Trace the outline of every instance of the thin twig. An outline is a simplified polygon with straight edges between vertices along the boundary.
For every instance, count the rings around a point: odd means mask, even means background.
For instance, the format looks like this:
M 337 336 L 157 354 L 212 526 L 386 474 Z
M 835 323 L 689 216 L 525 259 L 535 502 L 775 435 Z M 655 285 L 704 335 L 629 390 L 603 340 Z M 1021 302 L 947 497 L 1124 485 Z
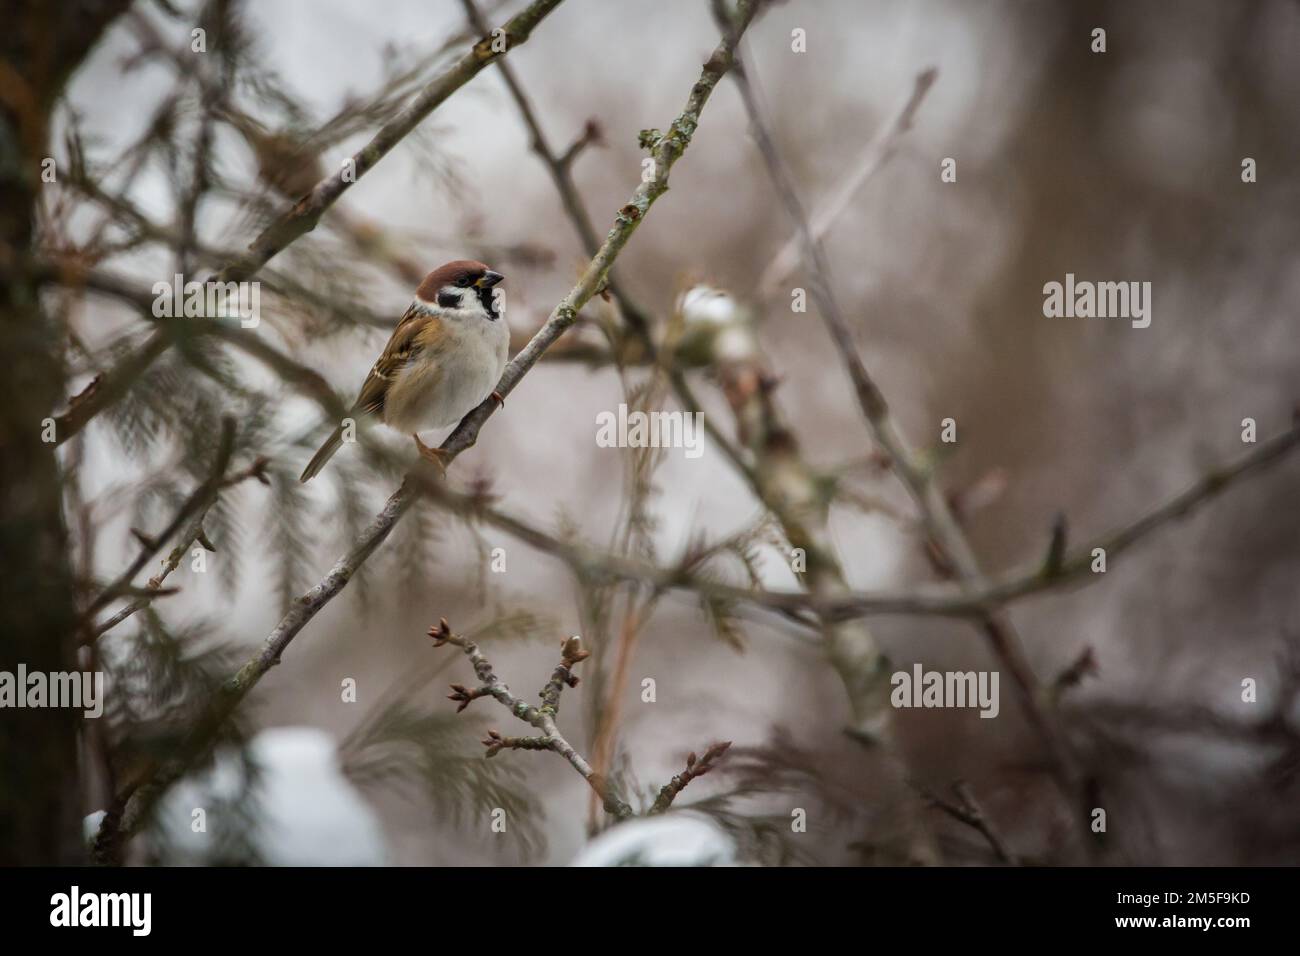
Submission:
M 90 643 L 150 604 L 157 597 L 169 592 L 162 586 L 171 573 L 175 571 L 191 546 L 197 542 L 208 548 L 203 526 L 206 515 L 216 500 L 215 496 L 194 519 L 164 561 L 162 569 L 146 583 L 147 592 L 117 612 L 83 639 L 81 643 Z M 253 478 L 263 484 L 270 484 L 265 474 L 270 460 L 260 456 L 252 465 L 223 479 L 220 491 Z
M 841 184 L 811 216 L 810 233 L 814 240 L 820 242 L 849 205 L 856 194 L 887 162 L 896 150 L 902 137 L 911 127 L 916 113 L 937 76 L 937 70 L 932 67 L 917 75 L 910 97 L 899 109 L 891 122 L 887 123 L 867 145 Z M 776 254 L 762 272 L 758 285 L 759 297 L 766 298 L 775 294 L 777 288 L 798 266 L 800 255 L 800 238 L 796 233 Z
M 958 802 L 949 801 L 922 787 L 917 788 L 927 801 L 953 818 L 979 832 L 989 844 L 997 858 L 1011 865 L 1019 865 L 1019 860 L 1009 848 L 975 798 L 970 786 L 962 780 L 953 784 L 953 790 Z
M 423 88 L 417 96 L 391 120 L 383 125 L 370 141 L 353 155 L 349 164 L 323 179 L 306 195 L 264 229 L 250 246 L 246 254 L 221 270 L 217 279 L 222 282 L 246 280 L 290 243 L 313 229 L 328 209 L 431 113 L 490 63 L 527 41 L 535 27 L 558 6 L 562 0 L 535 0 L 504 24 L 498 37 L 484 36 L 471 49 Z
M 713 769 L 731 746 L 731 741 L 713 743 L 700 757 L 693 751 L 687 756 L 685 769 L 672 777 L 668 784 L 661 788 L 647 815 L 659 814 L 667 811 L 677 796 L 689 783 Z
M 208 507 L 222 488 L 226 468 L 233 452 L 235 424 L 233 418 L 226 416 L 222 422 L 222 431 L 217 444 L 217 452 L 209 477 L 193 491 L 164 530 L 143 544 L 142 550 L 121 575 L 92 600 L 83 615 L 87 622 L 98 611 L 122 595 L 142 568 L 172 536 L 194 516 Z
M 469 659 L 480 685 L 472 689 L 453 683 L 450 699 L 459 703 L 458 712 L 480 697 L 492 697 L 518 719 L 541 731 L 541 736 L 519 738 L 504 736 L 493 730 L 488 731 L 488 736 L 483 742 L 489 759 L 504 749 L 548 750 L 560 755 L 579 773 L 601 800 L 606 812 L 620 821 L 634 815 L 632 808 L 614 794 L 606 779 L 595 771 L 588 762 L 561 734 L 555 722 L 560 694 L 564 686 L 575 686 L 578 682 L 571 669 L 590 655 L 575 636 L 562 643 L 561 662 L 541 692 L 542 707 L 534 707 L 516 696 L 497 675 L 476 642 L 452 632 L 446 620 L 428 630 L 436 648 L 449 644 L 460 648 Z

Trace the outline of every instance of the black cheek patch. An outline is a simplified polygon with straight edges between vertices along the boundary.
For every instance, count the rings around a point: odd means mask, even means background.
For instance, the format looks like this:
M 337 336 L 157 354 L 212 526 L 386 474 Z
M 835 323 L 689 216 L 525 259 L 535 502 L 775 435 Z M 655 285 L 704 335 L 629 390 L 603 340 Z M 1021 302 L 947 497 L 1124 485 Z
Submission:
M 457 308 L 460 304 L 460 296 L 456 293 L 452 292 L 440 291 L 437 297 L 437 304 L 443 308 Z

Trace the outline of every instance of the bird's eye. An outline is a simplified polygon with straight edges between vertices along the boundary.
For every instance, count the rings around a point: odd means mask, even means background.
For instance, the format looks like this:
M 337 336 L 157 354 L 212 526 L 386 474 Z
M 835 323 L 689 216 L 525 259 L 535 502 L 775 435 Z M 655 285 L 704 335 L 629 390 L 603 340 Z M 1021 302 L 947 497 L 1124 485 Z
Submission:
M 456 285 L 460 287 L 467 287 L 470 283 L 470 279 L 466 276 L 460 276 L 456 281 Z

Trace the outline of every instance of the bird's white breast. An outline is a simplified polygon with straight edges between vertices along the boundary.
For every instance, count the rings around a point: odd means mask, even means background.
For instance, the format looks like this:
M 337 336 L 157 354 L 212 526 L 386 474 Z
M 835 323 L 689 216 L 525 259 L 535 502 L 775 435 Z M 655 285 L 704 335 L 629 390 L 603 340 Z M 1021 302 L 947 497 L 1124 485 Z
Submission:
M 509 332 L 504 319 L 489 320 L 481 311 L 439 310 L 446 328 L 445 348 L 417 352 L 390 385 L 385 404 L 384 420 L 391 428 L 410 433 L 454 425 L 467 413 L 490 395 L 504 371 L 508 356 Z

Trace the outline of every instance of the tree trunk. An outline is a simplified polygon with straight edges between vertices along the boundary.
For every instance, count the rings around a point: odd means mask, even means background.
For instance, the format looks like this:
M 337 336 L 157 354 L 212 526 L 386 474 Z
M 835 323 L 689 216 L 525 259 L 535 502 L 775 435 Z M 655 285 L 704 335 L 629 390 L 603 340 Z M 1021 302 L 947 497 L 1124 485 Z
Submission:
M 109 23 L 129 5 L 128 0 L 52 4 L 44 0 L 17 0 L 1 13 L 0 50 L 0 353 L 5 360 L 0 380 L 0 669 L 15 676 L 21 662 L 29 673 L 77 670 L 73 624 L 76 608 L 62 512 L 62 482 L 53 444 L 42 440 L 43 424 L 65 400 L 61 334 L 44 314 L 26 258 L 32 249 L 43 160 L 49 155 L 47 140 L 50 115 L 66 79 L 85 57 Z M 71 708 L 6 708 L 0 711 L 0 865 L 62 863 L 84 861 L 79 830 L 77 735 L 80 712 Z

